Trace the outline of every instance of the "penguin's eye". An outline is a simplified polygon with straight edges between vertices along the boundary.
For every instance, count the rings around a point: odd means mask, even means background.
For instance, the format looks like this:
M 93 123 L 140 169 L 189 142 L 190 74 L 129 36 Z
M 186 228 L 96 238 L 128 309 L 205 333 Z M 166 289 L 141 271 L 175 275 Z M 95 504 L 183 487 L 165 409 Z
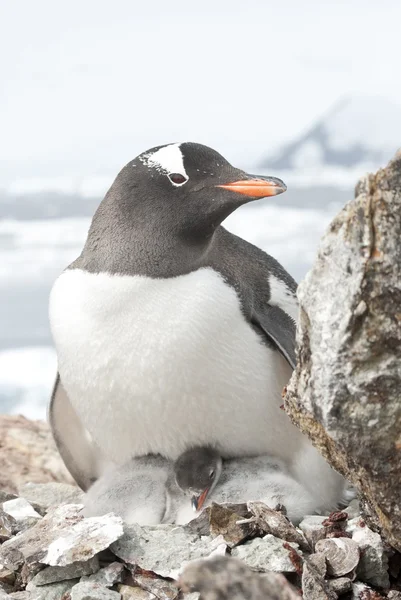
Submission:
M 212 469 L 209 474 L 209 478 L 211 479 L 213 478 L 215 473 L 213 469 Z
M 183 175 L 179 173 L 170 173 L 172 174 L 168 174 L 168 176 L 171 182 L 175 185 L 182 185 L 187 182 L 187 178 Z

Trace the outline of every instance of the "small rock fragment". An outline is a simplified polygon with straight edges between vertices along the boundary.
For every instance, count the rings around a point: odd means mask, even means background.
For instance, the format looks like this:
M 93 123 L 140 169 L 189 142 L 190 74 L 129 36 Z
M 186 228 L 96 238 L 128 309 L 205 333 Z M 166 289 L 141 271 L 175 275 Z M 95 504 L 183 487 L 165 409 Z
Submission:
M 121 600 L 159 600 L 155 595 L 136 586 L 131 586 L 120 584 L 118 587 L 118 591 L 121 595 Z
M 348 538 L 338 537 L 340 538 L 331 538 L 318 541 L 315 546 L 316 552 L 321 553 L 325 556 L 327 563 L 327 571 L 329 575 L 336 576 L 342 576 L 352 572 L 358 564 L 360 557 L 360 553 L 358 545 L 356 542 Z
M 113 591 L 97 583 L 93 582 L 82 582 L 77 584 L 71 589 L 70 596 L 70 600 L 121 600 L 121 595 L 119 592 Z
M 295 527 L 285 516 L 282 512 L 271 509 L 263 503 L 250 501 L 248 504 L 249 511 L 255 516 L 257 524 L 264 532 L 285 540 L 289 542 L 293 542 L 299 545 L 303 550 L 310 551 L 310 546 L 302 533 L 298 531 Z
M 0 504 L 12 499 L 16 499 L 18 496 L 12 493 L 10 493 L 4 490 L 0 490 Z
M 327 518 L 326 516 L 314 515 L 308 515 L 303 518 L 303 520 L 299 523 L 298 527 L 303 533 L 312 550 L 314 550 L 316 544 L 320 539 L 324 539 L 326 535 L 325 529 L 323 523 Z
M 388 563 L 388 557 L 384 549 L 382 540 L 379 534 L 374 532 L 366 526 L 360 526 L 364 522 L 359 518 L 349 521 L 347 529 L 352 535 L 352 540 L 356 542 L 361 550 L 361 558 L 357 570 L 357 575 L 360 580 L 378 587 L 385 588 L 389 588 Z
M 218 557 L 213 559 L 193 561 L 185 568 L 179 580 L 179 584 L 184 592 L 196 590 L 201 593 L 202 600 L 278 600 L 299 600 L 299 595 L 289 583 L 283 575 L 275 573 L 267 573 L 263 576 L 250 570 L 244 563 L 230 557 Z
M 32 596 L 31 596 L 30 592 L 22 591 L 17 591 L 19 592 L 14 592 L 6 596 L 7 600 L 11 598 L 15 600 L 32 600 Z
M 284 547 L 285 541 L 269 534 L 261 538 L 257 538 L 233 549 L 232 556 L 241 559 L 251 568 L 263 572 L 269 571 L 290 573 L 291 572 L 297 572 L 297 568 L 291 559 L 289 550 Z M 298 545 L 292 542 L 289 546 L 296 552 L 299 557 L 302 553 L 298 549 Z
M 15 581 L 15 574 L 13 571 L 6 568 L 0 565 L 0 583 L 9 585 L 13 585 Z
M 305 561 L 302 576 L 302 586 L 303 600 L 337 600 L 337 594 L 333 591 L 330 588 L 324 579 L 326 574 L 326 561 L 323 554 L 313 554 Z
M 81 577 L 81 582 L 85 581 L 89 581 L 97 583 L 106 587 L 111 587 L 115 584 L 121 582 L 124 570 L 124 565 L 119 562 L 113 562 L 93 574 Z
M 228 546 L 232 548 L 247 539 L 254 536 L 257 529 L 254 522 L 239 523 L 241 520 L 241 516 L 234 512 L 234 511 L 213 502 L 208 513 L 210 533 L 213 537 L 216 536 L 222 535 Z
M 348 592 L 352 589 L 352 582 L 350 578 L 344 577 L 340 577 L 338 578 L 332 579 L 327 582 L 331 590 L 332 590 L 339 596 L 344 594 Z
M 58 506 L 62 504 L 79 504 L 83 502 L 84 492 L 75 486 L 64 483 L 51 482 L 47 483 L 26 483 L 20 487 L 19 492 L 21 497 L 25 498 L 28 502 L 35 503 L 45 510 L 47 510 L 51 507 Z
M 106 548 L 123 534 L 122 520 L 111 513 L 100 517 L 93 517 L 85 519 L 80 514 L 83 505 L 66 505 L 53 509 L 34 526 L 6 542 L 0 548 L 0 563 L 4 562 L 10 569 L 8 562 L 13 561 L 20 565 L 24 559 L 30 563 L 40 563 L 55 566 L 66 566 L 74 562 L 87 560 Z
M 401 591 L 392 590 L 388 592 L 387 597 L 388 600 L 401 600 Z
M 43 517 L 35 510 L 28 501 L 23 498 L 18 498 L 10 500 L 3 503 L 3 511 L 15 519 L 17 530 L 19 532 L 24 530 L 36 524 L 37 521 Z
M 0 510 L 0 543 L 6 541 L 12 537 L 12 535 L 18 531 L 17 521 L 10 515 L 2 510 Z
M 143 590 L 154 595 L 160 600 L 175 600 L 179 595 L 179 591 L 176 582 L 169 581 L 165 579 L 152 577 L 146 575 L 134 573 L 133 578 L 133 582 Z
M 66 566 L 50 566 L 38 572 L 31 581 L 32 584 L 36 586 L 42 586 L 48 584 L 66 580 L 79 578 L 79 577 L 96 573 L 99 569 L 99 562 L 96 555 L 87 561 L 78 561 Z M 29 585 L 28 583 L 27 589 L 29 589 Z
M 359 500 L 357 499 L 353 499 L 350 503 L 347 508 L 343 509 L 348 515 L 348 519 L 350 520 L 361 516 L 361 509 Z
M 383 596 L 378 592 L 374 590 L 365 584 L 361 582 L 357 581 L 352 584 L 352 600 L 385 600 L 384 596 Z

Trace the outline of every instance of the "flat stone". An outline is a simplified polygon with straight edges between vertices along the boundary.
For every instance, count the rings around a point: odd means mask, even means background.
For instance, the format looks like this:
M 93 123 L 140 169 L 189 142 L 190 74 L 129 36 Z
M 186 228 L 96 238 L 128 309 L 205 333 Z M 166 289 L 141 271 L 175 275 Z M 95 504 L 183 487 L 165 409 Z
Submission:
M 374 532 L 366 526 L 361 527 L 362 520 L 358 517 L 348 522 L 347 530 L 352 534 L 352 538 L 358 545 L 361 550 L 361 557 L 356 572 L 358 579 L 366 583 L 382 588 L 389 588 L 389 581 L 388 568 L 389 566 L 388 557 L 384 549 L 382 540 L 379 534 Z
M 77 582 L 79 580 L 71 580 L 67 581 L 64 581 L 38 587 L 31 585 L 28 592 L 30 595 L 28 596 L 29 600 L 60 600 L 65 598 L 64 594 L 67 594 Z
M 249 511 L 255 516 L 258 526 L 266 533 L 287 541 L 296 543 L 303 549 L 307 551 L 310 550 L 309 544 L 302 533 L 290 522 L 282 512 L 271 509 L 263 503 L 250 501 L 248 504 Z
M 22 591 L 18 591 L 20 592 L 14 592 L 10 594 L 7 595 L 6 598 L 9 599 L 11 598 L 15 600 L 32 600 L 32 598 L 30 592 Z
M 123 534 L 122 520 L 111 513 L 100 517 L 83 518 L 81 514 L 82 505 L 65 505 L 52 510 L 34 526 L 6 542 L 0 548 L 0 562 L 11 568 L 8 563 L 19 564 L 25 560 L 29 563 L 40 563 L 52 566 L 65 566 L 78 561 L 85 561 L 91 558 L 101 551 L 107 548 Z
M 133 573 L 133 580 L 135 584 L 145 591 L 156 596 L 160 600 L 174 600 L 179 597 L 179 590 L 175 582 L 169 581 L 165 579 L 150 577 L 145 575 Z
M 289 573 L 298 571 L 291 559 L 289 550 L 284 547 L 286 541 L 275 537 L 269 534 L 261 538 L 257 538 L 233 549 L 232 556 L 243 560 L 245 564 L 253 569 L 264 572 L 269 571 Z M 289 545 L 295 550 L 297 554 L 301 555 L 302 553 L 298 548 L 298 544 L 290 543 Z
M 41 586 L 52 583 L 72 579 L 76 579 L 83 576 L 95 573 L 99 570 L 99 562 L 96 555 L 87 561 L 78 561 L 66 566 L 50 566 L 38 572 L 31 581 L 32 584 L 36 586 Z M 27 589 L 29 589 L 29 585 L 28 583 Z
M 353 540 L 346 537 L 339 537 L 337 538 L 331 538 L 318 541 L 315 546 L 316 552 L 323 554 L 327 562 L 327 570 L 328 574 L 337 577 L 352 573 L 359 563 L 360 557 L 360 552 L 358 544 Z
M 64 483 L 51 482 L 49 483 L 26 483 L 21 486 L 19 490 L 20 496 L 24 498 L 29 502 L 36 504 L 47 511 L 50 507 L 59 506 L 62 504 L 78 504 L 83 503 L 84 492 L 75 486 Z
M 70 595 L 70 600 L 121 600 L 121 595 L 119 592 L 113 591 L 97 583 L 93 582 L 80 582 L 74 586 L 71 590 Z
M 42 517 L 25 498 L 16 498 L 15 499 L 9 500 L 3 503 L 3 511 L 15 519 L 17 531 L 20 532 L 36 524 Z
M 207 557 L 216 547 L 210 536 L 201 537 L 191 532 L 186 528 L 181 526 L 161 525 L 142 527 L 136 524 L 124 527 L 124 536 L 111 545 L 110 549 L 121 559 L 131 565 L 136 565 L 146 570 L 154 572 L 163 577 L 176 578 L 186 562 L 199 558 Z
M 0 588 L 0 600 L 8 600 L 10 598 L 9 594 L 8 594 Z
M 121 600 L 158 600 L 158 598 L 153 594 L 144 590 L 137 586 L 119 585 L 118 587 L 118 591 L 121 595 Z
M 208 508 L 209 524 L 210 533 L 213 537 L 221 535 L 228 546 L 232 548 L 247 539 L 254 537 L 255 532 L 258 528 L 255 522 L 251 522 L 241 523 L 242 517 L 232 510 L 220 505 L 214 503 Z
M 112 587 L 113 585 L 122 581 L 122 577 L 124 570 L 124 565 L 119 562 L 113 562 L 105 567 L 90 575 L 81 577 L 81 582 L 88 581 L 97 583 L 106 587 Z

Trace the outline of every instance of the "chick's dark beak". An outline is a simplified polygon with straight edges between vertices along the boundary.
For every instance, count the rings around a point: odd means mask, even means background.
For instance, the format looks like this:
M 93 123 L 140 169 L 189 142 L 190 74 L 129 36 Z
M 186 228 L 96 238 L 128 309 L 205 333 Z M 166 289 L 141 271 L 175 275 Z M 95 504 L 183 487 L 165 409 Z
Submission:
M 278 195 L 286 191 L 287 187 L 283 181 L 274 177 L 248 175 L 243 179 L 225 184 L 221 184 L 216 186 L 217 187 L 253 198 L 260 198 Z
M 191 501 L 193 510 L 195 511 L 199 511 L 201 510 L 206 499 L 210 488 L 206 488 L 199 496 L 193 496 Z

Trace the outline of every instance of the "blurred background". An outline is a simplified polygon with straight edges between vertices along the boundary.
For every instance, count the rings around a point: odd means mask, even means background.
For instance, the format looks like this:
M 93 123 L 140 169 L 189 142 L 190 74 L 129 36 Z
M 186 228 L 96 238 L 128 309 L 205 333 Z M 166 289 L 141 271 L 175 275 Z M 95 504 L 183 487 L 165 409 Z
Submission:
M 241 208 L 227 220 L 226 226 L 276 257 L 299 282 L 312 263 L 321 236 L 334 214 L 353 196 L 353 188 L 359 177 L 385 164 L 401 144 L 400 0 L 351 0 L 329 3 L 318 0 L 219 0 L 203 0 L 200 4 L 179 0 L 144 2 L 136 0 L 16 0 L 0 4 L 0 412 L 16 412 L 42 419 L 57 366 L 47 319 L 48 294 L 55 277 L 80 253 L 92 215 L 120 168 L 142 151 L 156 145 L 177 141 L 197 141 L 215 148 L 237 167 L 281 177 L 289 185 L 287 194 Z

